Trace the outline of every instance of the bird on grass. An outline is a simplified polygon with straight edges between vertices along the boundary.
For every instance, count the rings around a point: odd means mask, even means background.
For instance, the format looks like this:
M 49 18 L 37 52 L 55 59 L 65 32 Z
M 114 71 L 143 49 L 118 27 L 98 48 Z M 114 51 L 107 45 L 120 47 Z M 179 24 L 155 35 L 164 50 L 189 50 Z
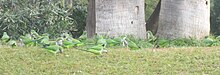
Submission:
M 56 54 L 57 53 L 63 53 L 63 46 L 62 48 L 63 44 L 63 38 L 59 38 L 55 41 L 49 41 L 49 45 L 44 45 L 43 49 L 44 47 L 48 52 Z
M 69 41 L 63 38 L 64 37 L 59 37 L 56 41 L 56 45 L 66 48 L 68 48 L 68 49 L 74 46 L 75 44 L 71 41 Z
M 72 47 L 76 47 L 83 46 L 85 44 L 80 41 L 76 39 L 75 39 L 72 37 L 67 33 L 64 33 L 60 36 L 62 36 L 63 39 L 64 37 L 63 42 L 64 47 L 71 48 Z
M 212 46 L 216 41 L 214 37 L 215 36 L 208 36 L 210 37 L 205 37 L 205 39 L 203 39 L 203 42 L 208 46 Z
M 48 52 L 56 54 L 57 53 L 63 53 L 63 48 L 61 46 L 55 45 L 52 45 L 44 47 Z
M 81 40 L 85 40 L 89 37 L 87 37 L 87 32 L 85 30 L 83 33 L 79 38 Z
M 64 40 L 63 41 L 63 46 L 62 44 L 63 47 L 68 49 L 74 47 L 75 45 L 72 41 Z
M 107 53 L 107 50 L 104 50 L 104 46 L 102 45 L 95 45 L 97 46 L 93 46 L 87 49 L 87 50 L 85 51 L 90 52 L 97 55 L 102 55 L 103 53 Z
M 28 46 L 32 46 L 36 45 L 36 41 L 32 39 L 30 34 L 26 34 L 25 36 L 20 36 L 20 40 L 24 45 Z
M 97 43 L 99 45 L 101 45 L 105 48 L 107 44 L 106 38 L 105 40 L 103 36 L 99 36 Z
M 65 48 L 69 48 L 68 49 L 74 46 L 74 43 L 70 40 L 71 36 L 67 33 L 63 33 L 59 39 L 58 37 L 56 44 Z
M 38 41 L 40 42 L 40 44 L 45 45 L 50 45 L 49 36 L 48 34 L 43 34 L 41 38 L 40 37 Z
M 85 44 L 80 41 L 76 39 L 73 38 L 71 39 L 72 41 L 75 45 L 75 46 L 80 47 L 78 46 L 83 46 Z
M 10 38 L 6 32 L 4 32 L 2 38 L 1 39 L 3 43 L 5 43 L 9 42 Z
M 107 39 L 106 41 L 108 45 L 108 46 L 112 47 L 113 46 L 120 45 L 120 42 L 116 41 L 113 39 Z
M 130 40 L 128 42 L 128 46 L 130 49 L 131 50 L 139 50 L 140 48 L 136 43 Z
M 55 45 L 62 46 L 63 44 L 63 39 L 64 38 L 60 37 L 56 39 L 55 44 Z
M 13 47 L 17 46 L 17 42 L 14 40 L 10 40 L 8 43 L 9 46 Z
M 37 39 L 41 37 L 35 30 L 31 30 L 31 37 L 35 39 Z
M 72 42 L 73 43 L 75 47 L 83 46 L 85 44 L 81 42 L 81 41 L 71 37 L 72 36 L 70 36 L 66 38 L 66 40 Z
M 126 46 L 131 50 L 139 50 L 140 48 L 136 43 L 129 39 L 125 37 L 122 39 L 122 41 L 124 46 Z

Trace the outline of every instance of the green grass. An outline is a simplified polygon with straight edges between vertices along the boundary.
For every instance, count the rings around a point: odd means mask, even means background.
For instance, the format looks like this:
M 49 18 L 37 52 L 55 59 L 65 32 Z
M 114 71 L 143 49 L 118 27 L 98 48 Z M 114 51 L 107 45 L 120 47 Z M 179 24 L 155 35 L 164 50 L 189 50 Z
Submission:
M 91 74 L 95 75 L 100 74 L 109 75 L 107 74 L 114 75 L 153 75 L 157 74 L 168 75 L 174 74 L 183 75 L 193 74 L 197 75 L 198 74 L 200 75 L 205 74 L 216 75 L 220 74 L 220 47 L 212 47 L 208 48 L 206 47 L 202 47 L 194 48 L 196 47 L 186 48 L 174 48 L 152 49 L 148 49 L 136 51 L 131 51 L 127 49 L 122 48 L 114 49 L 110 49 L 108 53 L 100 56 L 95 55 L 91 53 L 86 52 L 74 49 L 67 49 L 64 53 L 60 54 L 52 54 L 41 48 L 36 47 L 20 48 L 19 47 L 13 48 L 8 47 L 4 46 L 0 46 L 0 75 L 75 75 L 73 74 L 80 75 L 86 75 Z

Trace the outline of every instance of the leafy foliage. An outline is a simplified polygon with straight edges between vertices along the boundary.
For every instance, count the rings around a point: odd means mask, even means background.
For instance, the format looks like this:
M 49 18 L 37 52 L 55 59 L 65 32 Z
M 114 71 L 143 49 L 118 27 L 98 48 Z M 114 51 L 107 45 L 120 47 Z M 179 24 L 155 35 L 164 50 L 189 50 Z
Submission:
M 48 2 L 47 0 L 43 0 L 32 2 L 32 0 L 15 0 L 17 1 L 11 0 L 0 0 L 1 4 L 0 5 L 0 32 L 4 32 L 6 31 L 15 38 L 17 38 L 21 35 L 23 35 L 29 32 L 31 31 L 29 30 L 35 30 L 39 33 L 48 33 L 53 37 L 59 36 L 61 33 L 66 32 L 70 32 L 74 35 L 74 36 L 81 35 L 80 33 L 72 33 L 73 32 L 82 32 L 84 29 L 85 24 L 85 20 L 86 8 L 78 8 L 81 7 L 78 3 L 77 5 L 79 5 L 73 8 L 63 7 L 62 8 L 61 1 L 54 1 Z

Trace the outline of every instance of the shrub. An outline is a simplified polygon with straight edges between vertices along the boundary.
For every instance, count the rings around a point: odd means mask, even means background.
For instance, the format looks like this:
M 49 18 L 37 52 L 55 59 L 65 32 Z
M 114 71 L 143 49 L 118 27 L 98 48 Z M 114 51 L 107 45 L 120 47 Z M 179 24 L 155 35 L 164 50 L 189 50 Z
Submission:
M 76 6 L 75 8 L 70 9 L 66 7 L 62 7 L 60 4 L 62 3 L 60 1 L 48 2 L 47 0 L 43 0 L 34 2 L 27 0 L 20 0 L 14 1 L 6 0 L 2 1 L 0 0 L 1 1 L 0 8 L 1 6 L 0 13 L 0 34 L 5 31 L 9 33 L 9 35 L 12 35 L 12 37 L 18 38 L 19 35 L 23 35 L 29 32 L 31 31 L 29 30 L 35 30 L 39 33 L 48 33 L 52 36 L 54 37 L 59 35 L 63 32 L 70 32 L 72 31 L 77 32 L 81 32 L 84 30 L 85 22 L 84 18 L 85 20 L 86 9 L 79 9 L 80 6 Z M 73 14 L 71 14 L 75 12 L 80 15 Z M 72 33 L 74 34 L 72 35 L 80 35 L 79 33 L 77 34 Z

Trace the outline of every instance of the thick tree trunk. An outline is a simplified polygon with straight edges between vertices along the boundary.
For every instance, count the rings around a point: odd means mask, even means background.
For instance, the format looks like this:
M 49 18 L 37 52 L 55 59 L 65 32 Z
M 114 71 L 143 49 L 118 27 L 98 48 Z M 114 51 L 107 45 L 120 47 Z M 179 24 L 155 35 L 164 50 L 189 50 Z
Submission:
M 160 38 L 172 39 L 179 38 L 188 38 L 190 37 L 197 38 L 199 39 L 209 35 L 210 29 L 210 0 L 162 0 L 161 3 L 161 9 L 159 19 L 159 28 L 158 26 L 157 36 Z
M 90 38 L 94 36 L 95 35 L 96 27 L 96 20 L 95 7 L 96 7 L 95 4 L 95 0 L 88 0 L 89 3 L 88 8 L 88 13 L 86 26 L 86 30 L 88 34 L 89 39 Z
M 158 28 L 159 16 L 161 4 L 161 0 L 160 0 L 155 9 L 153 13 L 147 21 L 146 23 L 146 27 L 147 31 L 150 31 L 154 34 L 156 34 Z
M 88 17 L 95 16 L 95 19 L 93 18 L 88 18 L 87 29 L 89 36 L 93 36 L 90 34 L 94 34 L 96 33 L 99 35 L 107 35 L 112 37 L 124 35 L 132 35 L 138 38 L 146 38 L 146 33 L 144 8 L 144 0 L 95 0 L 95 6 L 93 6 L 89 8 L 89 12 L 95 12 L 95 14 L 89 14 Z M 94 23 L 89 23 L 89 21 L 93 21 L 93 22 Z M 91 11 L 92 8 L 94 10 L 95 7 L 95 11 Z M 91 32 L 91 30 L 95 30 L 95 32 Z M 95 27 L 92 26 L 96 25 L 95 26 Z M 89 6 L 91 3 L 90 1 L 90 3 Z M 92 20 L 96 20 L 94 21 Z

